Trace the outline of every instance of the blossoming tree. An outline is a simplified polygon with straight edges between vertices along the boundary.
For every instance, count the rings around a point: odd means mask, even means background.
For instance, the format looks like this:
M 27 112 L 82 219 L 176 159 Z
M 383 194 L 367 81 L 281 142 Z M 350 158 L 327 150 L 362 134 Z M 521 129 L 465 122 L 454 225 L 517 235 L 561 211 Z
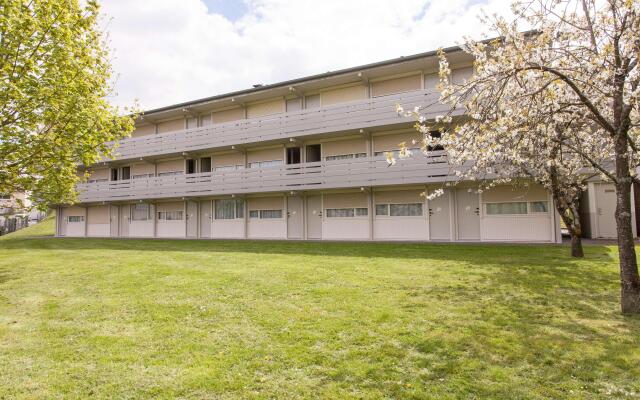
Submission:
M 441 53 L 440 74 L 440 101 L 449 104 L 452 110 L 465 108 L 465 118 L 455 121 L 444 115 L 431 122 L 420 115 L 420 109 L 407 113 L 418 117 L 418 128 L 427 133 L 436 126 L 444 132 L 440 139 L 424 135 L 423 150 L 435 145 L 444 145 L 453 166 L 473 161 L 472 167 L 458 170 L 458 174 L 480 181 L 479 188 L 526 177 L 542 184 L 553 193 L 555 205 L 572 235 L 573 255 L 582 255 L 579 246 L 580 224 L 577 207 L 586 180 L 595 174 L 615 184 L 617 196 L 615 213 L 620 257 L 621 305 L 623 313 L 640 313 L 640 282 L 632 233 L 631 194 L 632 184 L 640 181 L 637 175 L 640 122 L 639 103 L 640 85 L 640 2 L 628 0 L 560 0 L 556 1 L 528 0 L 514 3 L 513 10 L 517 17 L 513 22 L 497 17 L 485 20 L 497 34 L 498 39 L 488 42 L 467 41 L 462 48 L 475 58 L 473 76 L 461 83 L 453 83 L 445 55 Z M 523 24 L 534 29 L 523 33 Z

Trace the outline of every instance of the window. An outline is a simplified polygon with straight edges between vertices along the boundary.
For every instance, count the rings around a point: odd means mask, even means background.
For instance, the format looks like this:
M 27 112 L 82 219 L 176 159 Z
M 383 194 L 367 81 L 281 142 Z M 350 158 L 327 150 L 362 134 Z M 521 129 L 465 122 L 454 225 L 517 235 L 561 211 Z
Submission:
M 389 204 L 390 212 L 390 216 L 422 216 L 422 203 L 411 203 L 407 204 Z
M 154 174 L 134 174 L 136 175 L 132 175 L 132 179 L 144 179 L 149 178 L 154 176 Z
M 166 171 L 168 172 L 164 172 L 158 173 L 159 178 L 161 176 L 172 176 L 181 175 L 185 172 L 181 171 Z
M 209 114 L 205 115 L 202 115 L 200 118 L 200 126 L 204 127 L 207 126 L 211 125 L 211 115 Z
M 363 217 L 368 215 L 368 208 L 334 208 L 332 209 L 326 209 L 326 216 L 329 218 L 346 218 L 359 217 Z
M 548 212 L 548 202 L 546 201 L 536 201 L 534 202 L 530 202 L 530 212 L 533 213 L 544 213 Z
M 200 172 L 202 173 L 206 173 L 211 172 L 211 165 L 212 165 L 211 161 L 211 157 L 202 157 L 204 158 L 200 158 Z
M 118 168 L 112 168 L 110 172 L 111 174 L 111 181 L 117 181 L 118 179 Z
M 389 205 L 387 204 L 377 204 L 375 210 L 376 210 L 375 214 L 377 215 L 384 216 L 388 216 L 389 214 Z
M 11 195 L 0 194 L 0 199 L 3 200 L 7 200 L 11 199 Z
M 310 96 L 305 96 L 305 107 L 306 109 L 310 109 L 319 108 L 320 106 L 320 95 L 308 95 Z
M 186 119 L 186 125 L 187 129 L 192 129 L 197 127 L 198 123 L 198 118 L 196 117 L 190 117 Z
M 130 167 L 126 166 L 128 167 L 122 167 L 121 172 L 121 179 L 124 180 L 129 180 L 130 178 Z
M 249 215 L 250 218 L 255 219 L 281 219 L 283 216 L 283 210 L 279 209 L 272 209 L 270 210 L 250 210 Z
M 168 220 L 166 221 L 173 220 L 182 220 L 183 218 L 183 211 L 181 210 L 179 211 L 168 211 L 158 212 L 158 219 L 161 220 Z
M 301 98 L 293 98 L 295 99 L 290 99 L 286 100 L 286 111 L 288 112 L 301 110 L 302 108 L 302 103 Z
M 150 210 L 150 205 L 146 203 L 140 203 L 134 204 L 131 208 L 131 220 L 136 221 L 146 221 L 151 219 Z
M 376 204 L 376 215 L 381 216 L 423 216 L 423 207 L 422 203 L 401 203 L 399 204 Z
M 325 157 L 326 162 L 327 161 L 338 160 L 347 159 L 360 158 L 364 158 L 367 156 L 366 153 L 354 153 L 356 154 L 352 154 L 334 155 Z
M 244 199 L 222 199 L 215 201 L 215 219 L 227 219 L 244 218 Z
M 67 219 L 68 223 L 80 223 L 84 222 L 84 216 L 68 216 Z
M 284 164 L 282 160 L 271 160 L 267 161 L 253 162 L 249 163 L 249 168 L 261 168 L 277 166 Z
M 109 180 L 105 178 L 103 179 L 90 179 L 89 178 L 88 183 L 94 183 L 105 182 Z M 1 196 L 0 199 L 2 198 Z
M 186 160 L 186 173 L 189 174 L 194 174 L 196 171 L 196 160 L 194 159 L 190 159 Z
M 441 145 L 437 145 L 433 146 L 428 146 L 427 149 L 429 151 L 440 151 L 444 150 L 444 147 Z M 430 131 L 429 134 L 431 138 L 440 139 L 441 137 L 441 132 L 439 131 Z
M 527 202 L 507 202 L 503 203 L 485 203 L 486 211 L 487 215 L 499 215 L 522 214 L 527 214 Z

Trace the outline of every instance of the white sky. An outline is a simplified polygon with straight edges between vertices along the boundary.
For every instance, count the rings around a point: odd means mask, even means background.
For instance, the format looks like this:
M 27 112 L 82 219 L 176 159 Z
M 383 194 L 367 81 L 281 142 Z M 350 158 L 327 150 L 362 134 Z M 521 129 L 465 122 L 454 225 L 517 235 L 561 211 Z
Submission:
M 492 36 L 483 27 L 478 18 L 483 10 L 489 14 L 508 14 L 511 0 L 232 0 L 103 0 L 102 10 L 105 15 L 104 25 L 109 37 L 116 77 L 116 93 L 109 99 L 112 103 L 121 106 L 131 105 L 136 98 L 143 110 L 247 88 L 256 83 L 266 84 L 432 50 L 456 44 L 466 35 L 476 39 Z

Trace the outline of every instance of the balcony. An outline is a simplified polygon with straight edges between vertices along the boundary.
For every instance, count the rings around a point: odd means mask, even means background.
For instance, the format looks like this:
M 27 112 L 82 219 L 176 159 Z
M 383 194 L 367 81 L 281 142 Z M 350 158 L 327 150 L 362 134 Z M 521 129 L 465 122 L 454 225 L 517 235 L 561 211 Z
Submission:
M 410 158 L 400 160 L 392 167 L 385 160 L 378 157 L 307 163 L 257 169 L 247 169 L 183 175 L 144 178 L 124 181 L 85 183 L 78 185 L 79 199 L 82 203 L 164 199 L 169 198 L 193 198 L 222 195 L 297 191 L 407 184 L 423 184 L 457 179 L 443 152 L 433 152 L 428 155 L 417 154 Z
M 393 95 L 385 96 L 319 108 L 283 113 L 265 117 L 242 120 L 173 132 L 121 140 L 115 153 L 117 159 L 128 159 L 203 150 L 207 149 L 301 137 L 325 133 L 369 128 L 411 122 L 396 114 L 395 105 L 400 104 L 407 108 L 435 104 L 440 94 L 431 90 L 419 90 Z M 444 112 L 447 108 L 442 105 L 435 105 L 426 110 L 427 114 L 434 116 Z

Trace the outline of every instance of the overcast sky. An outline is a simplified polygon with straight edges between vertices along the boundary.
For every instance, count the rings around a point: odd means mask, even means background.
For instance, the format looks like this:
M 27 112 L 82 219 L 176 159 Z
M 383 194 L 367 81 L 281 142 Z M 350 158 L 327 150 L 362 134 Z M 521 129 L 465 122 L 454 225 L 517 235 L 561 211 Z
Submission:
M 456 44 L 466 35 L 481 39 L 491 34 L 484 29 L 478 19 L 481 12 L 507 14 L 511 0 L 220 0 L 103 0 L 104 26 L 108 33 L 114 59 L 114 70 L 117 76 L 116 91 L 109 101 L 120 106 L 130 105 L 136 98 L 144 110 L 250 87 L 257 83 L 265 84 L 431 50 Z

